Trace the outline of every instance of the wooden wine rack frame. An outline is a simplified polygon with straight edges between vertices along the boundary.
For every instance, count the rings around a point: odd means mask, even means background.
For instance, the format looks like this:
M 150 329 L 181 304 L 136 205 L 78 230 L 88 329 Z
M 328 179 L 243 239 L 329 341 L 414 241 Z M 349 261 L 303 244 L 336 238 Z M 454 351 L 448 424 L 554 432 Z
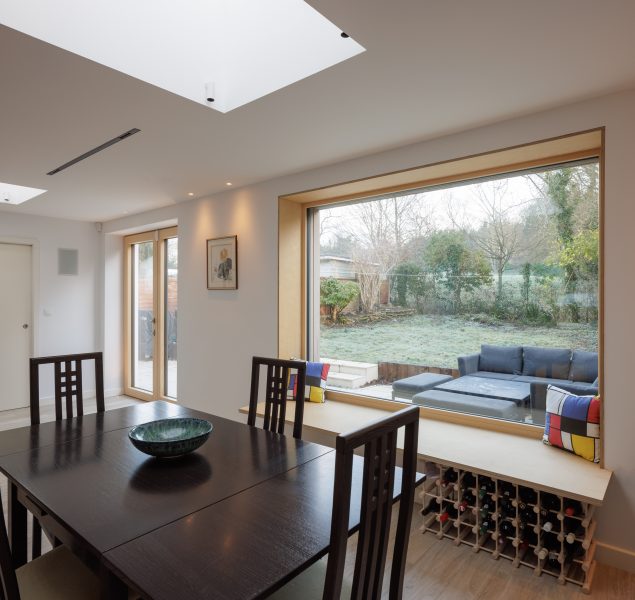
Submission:
M 474 552 L 485 551 L 491 553 L 494 559 L 504 558 L 510 561 L 514 568 L 522 566 L 533 569 L 535 576 L 545 574 L 555 577 L 560 584 L 572 583 L 581 586 L 583 592 L 590 593 L 596 567 L 594 534 L 596 527 L 594 516 L 595 506 L 583 503 L 583 515 L 571 518 L 580 519 L 585 530 L 585 537 L 575 539 L 582 543 L 585 554 L 568 562 L 564 561 L 564 536 L 561 532 L 563 520 L 563 502 L 568 497 L 560 495 L 560 511 L 554 511 L 551 520 L 557 524 L 551 533 L 556 533 L 560 542 L 559 570 L 552 569 L 546 559 L 539 560 L 542 522 L 539 508 L 541 504 L 541 490 L 529 485 L 522 486 L 506 480 L 485 475 L 473 470 L 468 471 L 435 463 L 428 463 L 428 477 L 419 495 L 425 508 L 434 497 L 442 504 L 449 501 L 457 510 L 462 500 L 462 479 L 465 473 L 472 473 L 476 478 L 476 488 L 472 489 L 477 506 L 470 506 L 463 512 L 459 511 L 456 519 L 450 518 L 443 524 L 436 512 L 424 516 L 421 531 L 433 533 L 440 539 L 452 539 L 455 545 L 466 545 L 472 547 Z M 515 488 L 516 499 L 511 502 L 516 509 L 515 517 L 502 517 L 512 523 L 516 534 L 513 539 L 499 535 L 500 520 L 495 520 L 495 530 L 481 534 L 481 499 L 479 495 L 480 481 L 484 477 L 495 482 L 495 491 L 490 494 L 496 504 L 493 513 L 499 513 L 499 482 L 503 481 Z M 537 493 L 537 505 L 526 505 L 533 508 L 536 515 L 535 531 L 538 535 L 537 546 L 530 545 L 524 547 L 520 543 L 519 528 L 518 487 L 529 487 Z M 459 474 L 457 482 L 441 486 L 443 474 L 449 467 Z

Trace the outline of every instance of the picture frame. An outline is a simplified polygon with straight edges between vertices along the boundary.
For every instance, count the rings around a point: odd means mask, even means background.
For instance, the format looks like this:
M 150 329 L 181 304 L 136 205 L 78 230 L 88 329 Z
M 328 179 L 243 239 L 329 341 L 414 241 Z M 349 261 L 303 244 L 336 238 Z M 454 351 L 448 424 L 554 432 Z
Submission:
M 238 284 L 237 239 L 237 235 L 207 239 L 207 290 L 238 290 Z

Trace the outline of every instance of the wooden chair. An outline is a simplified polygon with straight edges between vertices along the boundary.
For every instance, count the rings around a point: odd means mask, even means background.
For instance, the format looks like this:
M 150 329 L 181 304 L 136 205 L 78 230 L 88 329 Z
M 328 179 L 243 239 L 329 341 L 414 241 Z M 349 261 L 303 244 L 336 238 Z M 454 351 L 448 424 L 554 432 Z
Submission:
M 333 600 L 350 597 L 354 600 L 377 600 L 381 599 L 392 513 L 397 436 L 399 428 L 405 427 L 401 492 L 394 544 L 389 590 L 389 600 L 401 600 L 407 551 L 413 509 L 416 477 L 419 407 L 409 407 L 351 433 L 338 435 L 336 442 L 336 459 L 332 519 L 329 555 L 302 573 L 269 598 L 277 600 L 291 600 L 295 598 Z M 351 496 L 354 450 L 364 446 L 364 459 L 360 525 L 353 579 L 349 583 L 344 578 Z
M 3 600 L 88 600 L 101 598 L 99 580 L 89 569 L 64 546 L 59 547 L 17 569 L 14 568 L 1 502 L 0 503 L 0 577 L 1 581 L 0 596 Z
M 30 403 L 31 425 L 40 424 L 39 371 L 40 365 L 54 364 L 55 402 L 55 417 L 57 421 L 64 419 L 62 400 L 66 411 L 66 418 L 83 415 L 83 390 L 82 365 L 84 361 L 94 360 L 97 412 L 104 412 L 103 356 L 101 352 L 30 358 Z M 73 398 L 75 398 L 76 414 L 73 414 Z
M 97 412 L 104 412 L 103 356 L 102 352 L 30 358 L 30 406 L 31 426 L 40 424 L 39 369 L 40 365 L 54 364 L 55 414 L 55 420 L 60 421 L 64 418 L 68 419 L 83 415 L 83 388 L 82 365 L 84 361 L 94 361 L 96 394 Z M 42 531 L 39 521 L 33 517 L 32 557 L 35 558 L 41 555 L 41 547 Z M 75 400 L 75 415 L 74 410 L 73 400 Z
M 248 416 L 248 424 L 255 427 L 258 400 L 260 368 L 266 365 L 267 371 L 265 402 L 264 429 L 282 434 L 284 433 L 289 376 L 292 369 L 298 373 L 295 398 L 295 412 L 293 434 L 294 438 L 301 438 L 303 418 L 306 371 L 306 363 L 302 361 L 288 360 L 253 357 L 252 366 L 250 402 Z

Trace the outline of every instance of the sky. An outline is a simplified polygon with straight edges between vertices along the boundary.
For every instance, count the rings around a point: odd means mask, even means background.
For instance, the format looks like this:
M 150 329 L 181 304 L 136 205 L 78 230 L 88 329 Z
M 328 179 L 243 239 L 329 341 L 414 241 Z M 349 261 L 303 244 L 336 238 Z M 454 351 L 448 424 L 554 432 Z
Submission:
M 492 198 L 492 189 L 498 186 L 497 202 L 511 220 L 520 220 L 523 212 L 538 195 L 536 188 L 528 179 L 527 175 L 518 175 L 494 181 L 461 184 L 449 188 L 426 191 L 415 194 L 422 211 L 428 215 L 434 228 L 438 230 L 454 228 L 451 213 L 461 225 L 468 225 L 477 230 L 486 218 L 479 201 L 479 188 Z M 355 209 L 349 204 L 320 211 L 322 218 L 327 214 L 331 216 L 323 232 L 321 243 L 326 244 L 332 241 L 341 226 L 354 227 Z

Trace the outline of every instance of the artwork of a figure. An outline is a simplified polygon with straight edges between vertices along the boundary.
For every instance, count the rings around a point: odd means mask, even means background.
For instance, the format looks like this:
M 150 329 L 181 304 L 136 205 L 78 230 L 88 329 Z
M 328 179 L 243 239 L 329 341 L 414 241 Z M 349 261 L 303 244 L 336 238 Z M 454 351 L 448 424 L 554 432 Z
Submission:
M 228 252 L 226 248 L 223 248 L 220 252 L 220 259 L 221 261 L 217 268 L 217 277 L 220 279 L 227 280 L 231 279 L 232 264 L 232 259 L 228 256 Z
M 207 240 L 207 285 L 208 289 L 218 290 L 227 289 L 237 289 L 237 240 L 236 236 L 230 236 L 223 238 L 218 238 Z

